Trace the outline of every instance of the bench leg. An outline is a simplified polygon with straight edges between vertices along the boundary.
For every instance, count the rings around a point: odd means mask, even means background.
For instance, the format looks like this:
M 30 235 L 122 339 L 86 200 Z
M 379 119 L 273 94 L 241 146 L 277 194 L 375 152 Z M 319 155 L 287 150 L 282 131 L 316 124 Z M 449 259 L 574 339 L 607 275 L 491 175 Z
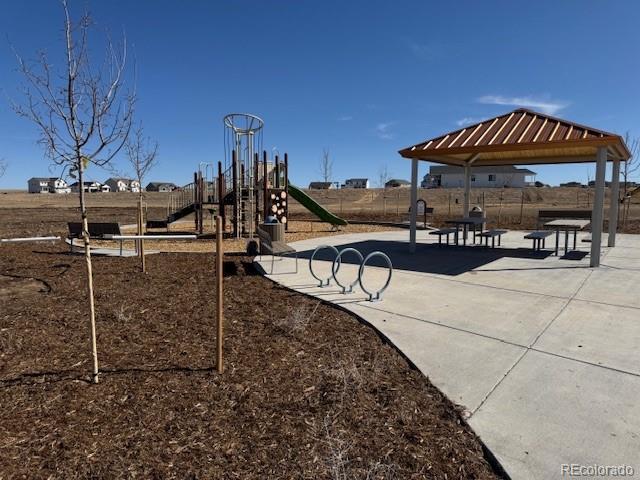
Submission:
M 574 230 L 573 248 L 573 250 L 577 250 L 577 230 Z
M 503 235 L 499 235 L 498 238 L 498 246 L 501 246 L 501 236 Z
M 492 243 L 491 248 L 495 248 L 495 237 L 491 237 L 491 239 Z
M 555 251 L 555 255 L 558 256 L 559 252 L 559 230 L 556 230 L 556 234 Z

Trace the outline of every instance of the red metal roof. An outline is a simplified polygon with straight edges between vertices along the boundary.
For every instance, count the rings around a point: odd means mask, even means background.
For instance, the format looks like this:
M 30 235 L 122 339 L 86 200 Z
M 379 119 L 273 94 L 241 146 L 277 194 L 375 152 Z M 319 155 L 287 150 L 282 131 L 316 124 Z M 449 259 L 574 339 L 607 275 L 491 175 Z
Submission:
M 626 160 L 631 156 L 623 140 L 619 135 L 614 134 L 526 109 L 517 109 L 511 112 L 435 137 L 400 151 L 401 156 L 455 165 L 463 164 L 473 157 L 475 165 L 527 164 L 538 163 L 569 163 L 595 160 L 595 152 L 599 146 L 607 146 L 610 159 Z

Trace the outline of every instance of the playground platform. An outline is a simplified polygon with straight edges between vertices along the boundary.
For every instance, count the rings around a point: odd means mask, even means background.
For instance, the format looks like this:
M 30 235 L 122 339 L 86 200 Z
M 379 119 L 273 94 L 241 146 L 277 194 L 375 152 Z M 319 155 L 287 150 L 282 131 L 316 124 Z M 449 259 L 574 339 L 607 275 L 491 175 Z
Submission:
M 419 231 L 416 254 L 409 254 L 408 231 L 354 234 L 313 239 L 292 243 L 302 260 L 295 275 L 293 259 L 276 260 L 273 280 L 289 288 L 331 302 L 358 315 L 388 338 L 451 400 L 465 408 L 470 425 L 513 479 L 543 479 L 562 478 L 562 464 L 601 465 L 627 465 L 640 473 L 640 341 L 640 235 L 618 235 L 616 248 L 603 248 L 600 268 L 589 268 L 589 244 L 578 241 L 578 250 L 565 257 L 554 257 L 551 250 L 533 253 L 530 240 L 523 239 L 524 232 L 509 231 L 503 238 L 502 248 L 436 246 L 438 241 Z M 381 302 L 369 302 L 358 286 L 352 294 L 342 295 L 334 283 L 321 289 L 308 270 L 308 260 L 316 246 L 323 244 L 356 248 L 364 254 L 378 249 L 389 255 L 395 267 L 391 283 Z M 357 259 L 346 254 L 338 277 L 345 283 L 357 277 Z M 367 267 L 364 277 L 367 286 L 381 285 L 388 275 L 385 268 Z M 318 275 L 328 276 L 331 266 L 329 250 L 313 261 Z M 271 271 L 270 256 L 261 259 L 265 271 Z

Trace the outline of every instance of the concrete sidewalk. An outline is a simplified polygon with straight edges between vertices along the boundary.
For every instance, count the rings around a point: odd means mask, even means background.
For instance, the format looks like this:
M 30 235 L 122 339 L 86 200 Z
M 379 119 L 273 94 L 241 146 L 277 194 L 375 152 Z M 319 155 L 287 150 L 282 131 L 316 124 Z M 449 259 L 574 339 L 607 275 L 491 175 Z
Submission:
M 588 244 L 577 242 L 581 250 L 565 258 L 553 256 L 551 252 L 531 253 L 531 242 L 523 239 L 524 232 L 509 232 L 503 239 L 503 248 L 487 249 L 480 247 L 439 247 L 424 233 L 419 233 L 416 255 L 408 254 L 408 231 L 346 235 L 307 240 L 292 244 L 303 254 L 298 274 L 293 274 L 293 259 L 275 261 L 276 272 L 269 277 L 290 288 L 338 304 L 365 319 L 405 353 L 425 375 L 453 401 L 465 407 L 470 424 L 514 479 L 562 479 L 561 464 L 604 465 L 630 465 L 640 478 L 640 297 L 640 236 L 618 235 L 618 247 L 604 250 L 600 269 L 589 268 Z M 309 272 L 307 258 L 318 244 L 357 248 L 364 253 L 377 249 L 389 254 L 395 268 L 390 286 L 380 302 L 370 303 L 359 287 L 354 294 L 342 295 L 333 281 L 330 287 L 320 288 Z M 370 290 L 383 283 L 387 274 L 385 267 L 367 267 L 364 280 Z M 347 254 L 338 275 L 345 284 L 357 277 L 356 259 Z M 314 270 L 325 276 L 330 275 L 331 259 L 328 250 L 314 261 Z M 271 271 L 270 257 L 262 258 L 265 271 Z

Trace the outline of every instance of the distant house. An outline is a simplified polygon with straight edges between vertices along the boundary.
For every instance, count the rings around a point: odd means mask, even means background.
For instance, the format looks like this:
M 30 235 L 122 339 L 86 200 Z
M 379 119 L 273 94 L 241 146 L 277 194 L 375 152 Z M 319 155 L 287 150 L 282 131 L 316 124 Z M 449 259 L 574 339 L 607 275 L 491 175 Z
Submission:
M 369 179 L 365 178 L 352 178 L 346 180 L 344 186 L 344 188 L 349 188 L 368 189 L 370 184 L 369 183 Z
M 83 186 L 84 184 L 83 190 L 88 193 L 102 192 L 102 186 L 99 182 L 91 181 L 87 181 L 83 182 Z M 80 185 L 78 181 L 70 185 L 70 187 L 72 192 L 79 193 L 80 189 Z
M 162 192 L 166 193 L 174 190 L 178 187 L 174 183 L 166 182 L 150 182 L 146 187 L 146 191 L 151 192 Z
M 136 180 L 129 179 L 127 178 L 111 177 L 104 182 L 104 185 L 108 185 L 111 192 L 125 192 L 129 191 L 137 193 L 140 191 L 140 183 Z
M 489 188 L 494 187 L 498 188 L 509 187 L 519 188 L 534 185 L 536 173 L 525 168 L 517 168 L 512 165 L 506 165 L 502 166 L 471 167 L 471 187 Z M 421 188 L 459 188 L 464 186 L 464 170 L 462 167 L 437 165 L 439 166 L 431 166 L 430 170 L 421 183 Z
M 65 180 L 57 177 L 34 177 L 28 180 L 28 193 L 58 193 L 62 194 L 72 192 Z
M 332 182 L 319 182 L 315 181 L 317 182 L 310 182 L 308 189 L 323 190 L 334 189 L 336 185 Z
M 401 179 L 391 179 L 385 183 L 385 188 L 403 188 L 410 187 L 411 183 L 408 181 Z

